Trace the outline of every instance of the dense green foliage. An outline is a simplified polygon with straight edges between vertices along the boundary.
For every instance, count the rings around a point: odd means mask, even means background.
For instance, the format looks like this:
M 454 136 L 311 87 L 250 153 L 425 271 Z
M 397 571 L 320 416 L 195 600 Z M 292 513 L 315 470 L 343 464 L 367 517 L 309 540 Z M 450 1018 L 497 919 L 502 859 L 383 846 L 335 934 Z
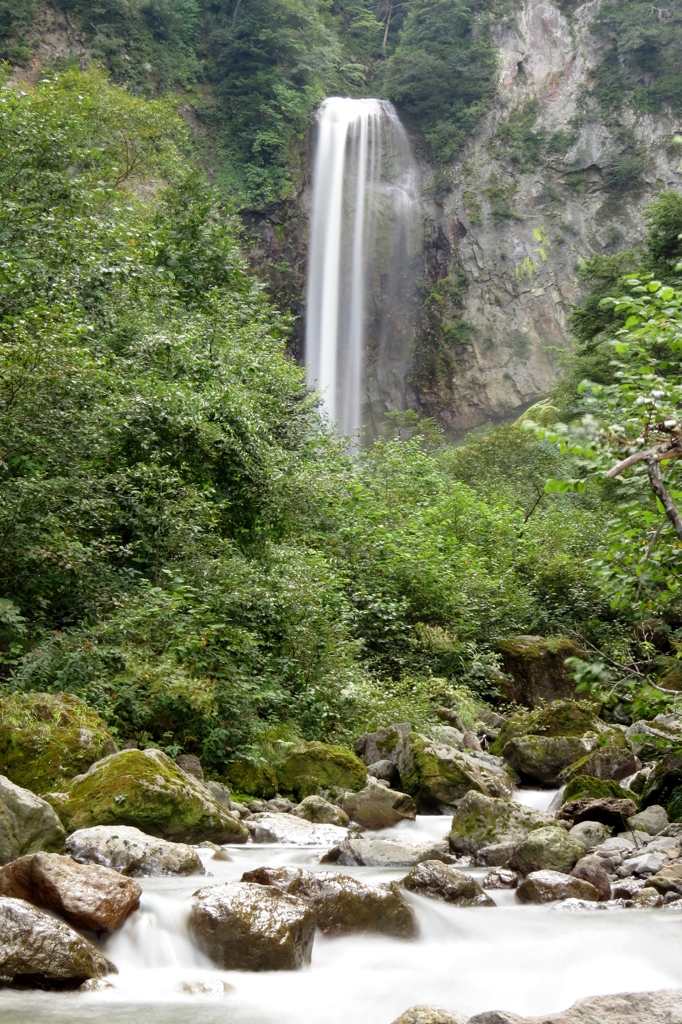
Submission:
M 386 438 L 353 457 L 319 419 L 300 370 L 284 353 L 287 323 L 269 306 L 240 256 L 238 230 L 202 177 L 187 163 L 183 123 L 168 103 L 138 99 L 107 83 L 102 73 L 72 71 L 45 79 L 28 94 L 7 86 L 0 94 L 2 277 L 1 469 L 0 640 L 6 687 L 78 693 L 99 710 L 118 737 L 200 753 L 212 771 L 280 737 L 341 738 L 390 714 L 426 721 L 438 705 L 460 700 L 464 683 L 479 693 L 493 692 L 498 639 L 508 633 L 577 631 L 599 644 L 617 624 L 586 558 L 598 543 L 604 511 L 598 498 L 573 494 L 542 496 L 542 482 L 567 468 L 555 448 L 512 427 L 454 450 L 414 420 L 406 437 Z

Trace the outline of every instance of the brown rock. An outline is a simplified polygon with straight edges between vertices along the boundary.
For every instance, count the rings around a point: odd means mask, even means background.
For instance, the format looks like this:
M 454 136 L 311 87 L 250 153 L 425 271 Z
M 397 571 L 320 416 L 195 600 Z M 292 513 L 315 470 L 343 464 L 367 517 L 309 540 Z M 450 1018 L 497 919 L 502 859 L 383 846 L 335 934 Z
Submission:
M 418 1005 L 410 1008 L 392 1023 L 395 1024 L 467 1024 L 468 1018 L 463 1015 L 445 1010 L 439 1007 Z
M 633 908 L 648 909 L 662 906 L 663 900 L 659 892 L 654 888 L 647 885 L 641 889 L 632 897 L 631 904 Z
M 598 902 L 599 898 L 597 890 L 591 883 L 560 872 L 548 870 L 543 870 L 530 873 L 517 889 L 517 898 L 522 903 L 540 904 L 565 899 L 574 898 Z
M 55 912 L 75 927 L 98 933 L 112 932 L 121 927 L 127 917 L 138 908 L 142 890 L 137 882 L 109 868 L 93 864 L 80 864 L 67 856 L 43 852 L 19 858 L 0 869 L 0 896 L 21 899 L 38 907 Z
M 334 872 L 315 874 L 306 870 L 292 867 L 274 868 L 262 867 L 242 875 L 242 882 L 254 882 L 264 886 L 271 886 L 303 900 L 314 912 L 318 928 L 324 933 L 335 935 L 366 933 L 384 934 L 406 939 L 415 938 L 418 934 L 418 927 L 412 909 L 396 885 L 386 886 L 373 886 L 345 874 Z
M 586 797 L 565 803 L 557 813 L 556 817 L 561 820 L 567 820 L 572 821 L 576 824 L 587 820 L 600 822 L 611 827 L 618 827 L 627 828 L 627 819 L 635 814 L 637 810 L 635 803 L 631 800 L 620 798 L 592 798 Z
M 508 868 L 499 867 L 489 872 L 484 879 L 483 886 L 484 889 L 516 889 L 519 879 L 518 873 Z
M 611 884 L 608 875 L 604 869 L 599 858 L 594 856 L 588 855 L 580 860 L 574 867 L 571 872 L 572 876 L 590 883 L 594 886 L 598 893 L 600 901 L 608 901 L 611 897 Z
M 682 864 L 678 863 L 665 867 L 660 871 L 650 877 L 647 881 L 647 885 L 654 887 L 659 893 L 664 894 L 672 892 L 682 896 Z
M 194 755 L 182 754 L 175 758 L 175 762 L 185 773 L 190 775 L 204 783 L 204 772 L 199 758 Z
M 202 888 L 195 893 L 189 923 L 190 932 L 199 949 L 221 968 L 227 970 L 295 970 L 310 963 L 315 929 L 315 915 L 306 902 L 272 887 L 239 882 Z
M 494 902 L 483 890 L 473 877 L 451 866 L 436 860 L 432 860 L 417 864 L 399 884 L 412 892 L 463 907 L 482 906 L 495 906 Z
M 356 793 L 348 792 L 340 800 L 341 805 L 348 816 L 363 827 L 370 829 L 380 829 L 394 825 L 404 820 L 412 820 L 416 819 L 417 807 L 411 796 L 389 789 L 369 780 L 367 786 Z
M 329 824 L 345 827 L 349 825 L 349 818 L 345 810 L 331 803 L 318 795 L 308 795 L 299 805 L 294 807 L 291 813 L 312 823 Z
M 533 709 L 542 701 L 552 701 L 558 698 L 573 698 L 575 694 L 575 682 L 565 665 L 566 658 L 582 654 L 575 643 L 569 639 L 522 635 L 508 638 L 500 643 L 500 649 L 507 678 L 498 684 L 504 697 Z

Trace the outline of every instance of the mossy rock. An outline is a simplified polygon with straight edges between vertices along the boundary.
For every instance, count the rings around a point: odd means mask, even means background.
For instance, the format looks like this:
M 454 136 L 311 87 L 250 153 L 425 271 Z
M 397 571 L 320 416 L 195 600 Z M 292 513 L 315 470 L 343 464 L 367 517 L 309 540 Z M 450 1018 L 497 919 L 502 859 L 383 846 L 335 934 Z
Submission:
M 525 875 L 534 872 L 548 870 L 568 874 L 579 860 L 586 855 L 586 844 L 560 827 L 550 826 L 531 831 L 514 853 L 510 866 Z
M 512 739 L 523 736 L 532 735 L 552 737 L 584 737 L 590 735 L 605 736 L 611 745 L 625 745 L 625 740 L 622 733 L 609 727 L 597 717 L 598 706 L 590 702 L 566 700 L 559 700 L 549 705 L 532 711 L 518 711 L 510 717 L 500 731 L 499 735 L 490 748 L 491 753 L 501 755 L 506 744 Z
M 510 800 L 489 797 L 471 790 L 461 801 L 453 816 L 449 840 L 451 849 L 460 854 L 475 855 L 485 847 L 496 845 L 508 845 L 511 852 L 534 829 L 552 825 L 554 820 L 550 814 L 529 808 Z
M 413 732 L 410 737 L 413 760 L 412 770 L 401 775 L 403 790 L 414 798 L 419 811 L 428 813 L 453 807 L 469 791 L 474 790 L 490 796 L 511 796 L 514 789 L 512 779 L 501 770 L 496 770 L 466 753 L 436 742 Z
M 585 798 L 619 798 L 636 800 L 632 793 L 626 790 L 613 780 L 604 780 L 585 775 L 581 775 L 572 779 L 567 785 L 562 798 L 562 804 L 575 800 Z
M 336 791 L 340 793 L 346 790 L 358 791 L 365 786 L 367 777 L 366 766 L 355 754 L 343 747 L 315 741 L 301 745 L 289 754 L 277 770 L 280 792 L 291 794 L 299 801 L 310 795 L 322 795 L 327 791 Z
M 528 735 L 511 739 L 504 747 L 503 754 L 505 760 L 517 774 L 524 783 L 550 787 L 558 785 L 561 771 L 574 762 L 586 752 L 586 741 L 580 737 L 570 736 L 544 736 Z
M 575 683 L 565 665 L 566 658 L 584 655 L 583 651 L 569 638 L 522 635 L 508 638 L 499 643 L 507 682 L 502 683 L 500 688 L 505 698 L 530 708 L 534 707 L 541 701 L 550 701 L 557 698 L 569 698 L 575 695 Z
M 258 798 L 269 799 L 275 796 L 278 790 L 278 780 L 274 769 L 263 759 L 256 760 L 238 759 L 231 763 L 225 771 L 226 778 L 239 793 Z
M 145 750 L 125 750 L 107 757 L 92 766 L 87 773 L 72 780 L 63 793 L 45 795 L 69 832 L 97 825 L 128 825 L 136 827 L 146 833 L 173 841 L 193 843 L 207 840 L 219 843 L 246 842 L 248 831 L 217 802 L 207 787 L 178 768 L 170 758 L 157 749 Z
M 88 769 L 90 765 L 116 750 L 115 741 L 99 715 L 82 700 L 68 693 L 53 694 L 34 692 L 11 694 L 0 698 L 0 772 L 16 784 L 39 794 L 62 788 L 65 782 Z
M 605 780 L 612 779 L 619 780 L 634 774 L 640 765 L 635 756 L 626 746 L 607 745 L 609 746 L 599 746 L 591 752 L 585 755 L 561 771 L 559 778 L 564 782 L 568 782 L 572 779 L 582 775 Z

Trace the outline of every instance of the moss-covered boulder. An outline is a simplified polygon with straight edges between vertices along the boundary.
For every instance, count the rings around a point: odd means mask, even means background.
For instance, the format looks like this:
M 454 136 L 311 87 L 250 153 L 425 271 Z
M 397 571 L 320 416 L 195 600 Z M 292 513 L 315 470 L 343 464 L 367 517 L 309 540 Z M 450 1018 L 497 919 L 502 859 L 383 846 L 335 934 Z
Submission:
M 682 745 L 682 721 L 675 716 L 658 715 L 653 721 L 639 721 L 632 724 L 626 731 L 627 740 L 633 752 L 644 762 L 655 761 L 663 755 L 671 751 L 679 750 Z
M 453 816 L 449 838 L 450 847 L 455 853 L 475 856 L 484 863 L 503 864 L 510 859 L 515 848 L 535 829 L 547 826 L 559 828 L 551 815 L 529 808 L 510 800 L 490 797 L 471 790 L 461 801 Z
M 671 821 L 682 821 L 682 753 L 672 752 L 666 752 L 655 765 L 648 778 L 641 798 L 642 808 L 657 804 L 665 807 Z
M 558 698 L 569 698 L 575 696 L 575 683 L 565 665 L 565 659 L 585 654 L 571 639 L 522 635 L 508 638 L 501 642 L 500 647 L 506 678 L 499 685 L 504 697 L 524 706 L 532 708 L 542 701 L 552 701 Z
M 627 747 L 610 745 L 598 747 L 561 771 L 559 777 L 561 782 L 568 782 L 579 776 L 587 776 L 603 780 L 612 780 L 619 781 L 632 775 L 641 768 L 641 762 Z
M 61 788 L 64 782 L 83 772 L 94 762 L 116 750 L 115 741 L 99 715 L 79 698 L 67 693 L 14 693 L 0 698 L 0 772 L 16 784 L 39 794 Z
M 140 829 L 145 833 L 174 841 L 194 843 L 209 840 L 217 843 L 246 842 L 248 831 L 218 803 L 205 786 L 179 769 L 171 759 L 160 751 L 152 750 L 125 750 L 107 757 L 93 765 L 88 772 L 73 779 L 62 793 L 45 795 L 69 832 L 98 825 L 129 825 Z
M 419 811 L 429 813 L 451 809 L 471 789 L 490 796 L 511 796 L 513 789 L 513 781 L 504 771 L 467 753 L 429 739 L 413 732 L 410 737 L 413 757 L 412 771 L 401 774 L 404 791 L 413 797 Z
M 586 855 L 586 845 L 576 836 L 571 835 L 560 827 L 550 826 L 533 830 L 519 845 L 514 853 L 510 866 L 524 875 L 537 871 L 550 870 L 568 874 L 579 860 Z
M 627 791 L 614 780 L 606 780 L 584 775 L 578 775 L 569 781 L 562 795 L 562 804 L 575 800 L 586 798 L 611 798 L 634 799 L 633 794 Z
M 316 742 L 304 743 L 291 752 L 277 770 L 277 776 L 281 793 L 292 794 L 299 801 L 312 794 L 322 795 L 328 791 L 337 796 L 346 790 L 358 791 L 365 786 L 367 777 L 366 765 L 353 753 L 344 747 Z
M 594 737 L 600 738 L 601 745 L 626 746 L 622 732 L 609 726 L 598 717 L 598 707 L 592 703 L 584 701 L 561 700 L 532 711 L 519 711 L 509 717 L 501 729 L 497 738 L 490 747 L 490 752 L 497 755 L 503 755 L 504 748 L 511 739 L 531 735 L 550 737 L 573 737 L 577 738 Z
M 504 758 L 524 783 L 550 787 L 558 784 L 562 770 L 584 754 L 589 741 L 579 737 L 553 737 L 532 735 L 512 739 L 504 746 Z
M 231 763 L 226 770 L 225 774 L 234 791 L 250 796 L 265 799 L 272 799 L 278 791 L 278 781 L 276 773 L 269 763 L 262 759 L 238 759 Z

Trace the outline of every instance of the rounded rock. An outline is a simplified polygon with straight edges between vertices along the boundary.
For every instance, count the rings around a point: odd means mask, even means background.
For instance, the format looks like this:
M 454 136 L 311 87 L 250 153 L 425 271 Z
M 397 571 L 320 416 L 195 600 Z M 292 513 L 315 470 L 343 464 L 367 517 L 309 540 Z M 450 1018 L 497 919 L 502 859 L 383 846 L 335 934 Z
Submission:
M 552 870 L 541 870 L 532 872 L 526 877 L 516 891 L 517 899 L 522 903 L 538 904 L 573 898 L 595 902 L 599 902 L 599 896 L 596 888 L 589 882 Z
M 494 901 L 484 893 L 483 889 L 473 877 L 451 866 L 432 859 L 416 865 L 400 883 L 403 887 L 412 892 L 462 907 L 470 907 L 495 906 Z
M 577 862 L 586 855 L 586 845 L 579 839 L 554 826 L 550 826 L 533 830 L 517 848 L 512 858 L 510 866 L 524 875 L 545 870 L 561 872 L 568 874 Z

